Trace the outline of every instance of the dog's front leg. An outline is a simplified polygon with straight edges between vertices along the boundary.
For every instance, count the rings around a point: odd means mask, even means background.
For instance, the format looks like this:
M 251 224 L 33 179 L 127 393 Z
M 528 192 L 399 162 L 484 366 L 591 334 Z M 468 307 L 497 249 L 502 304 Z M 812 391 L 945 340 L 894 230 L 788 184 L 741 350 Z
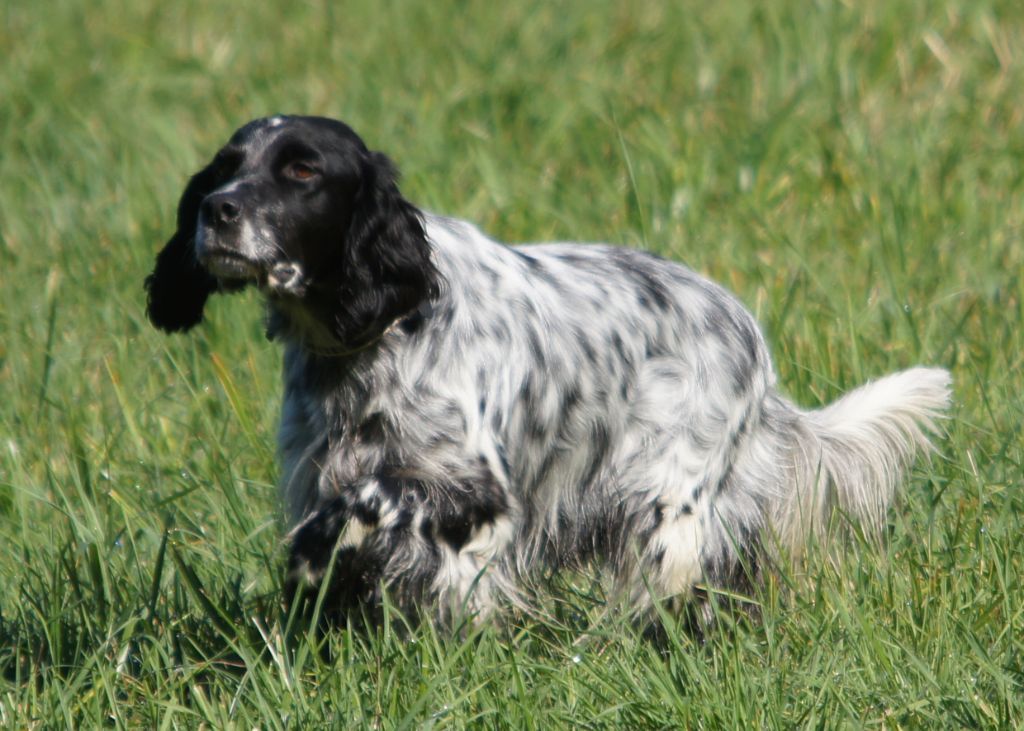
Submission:
M 299 601 L 311 608 L 321 599 L 322 617 L 336 622 L 357 613 L 378 620 L 385 590 L 396 607 L 410 615 L 423 611 L 443 621 L 454 621 L 462 614 L 487 614 L 501 595 L 510 592 L 511 547 L 515 531 L 514 513 L 506 492 L 492 477 L 442 483 L 382 476 L 348 486 L 308 515 L 290 534 L 290 556 L 286 595 L 289 605 Z
M 353 532 L 359 529 L 360 522 L 354 515 L 356 502 L 348 490 L 324 503 L 308 514 L 288 535 L 290 553 L 285 588 L 285 601 L 289 608 L 297 608 L 308 615 L 319 602 L 322 618 L 332 622 L 341 621 L 354 610 L 375 611 L 379 599 L 380 569 L 379 562 L 371 561 L 360 540 L 354 540 Z

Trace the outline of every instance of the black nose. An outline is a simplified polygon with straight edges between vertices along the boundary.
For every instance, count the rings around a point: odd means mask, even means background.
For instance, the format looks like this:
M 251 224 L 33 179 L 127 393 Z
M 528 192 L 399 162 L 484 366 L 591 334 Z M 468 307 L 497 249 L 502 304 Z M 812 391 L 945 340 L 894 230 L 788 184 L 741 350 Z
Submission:
M 242 213 L 242 206 L 240 200 L 231 193 L 217 193 L 207 196 L 202 202 L 202 214 L 207 221 L 215 226 L 230 225 L 237 223 Z

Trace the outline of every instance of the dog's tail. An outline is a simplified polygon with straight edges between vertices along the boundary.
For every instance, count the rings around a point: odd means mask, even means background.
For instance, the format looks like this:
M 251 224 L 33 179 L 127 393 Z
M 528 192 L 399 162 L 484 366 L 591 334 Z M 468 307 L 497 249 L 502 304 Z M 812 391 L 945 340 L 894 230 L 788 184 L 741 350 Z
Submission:
M 822 536 L 828 529 L 834 507 L 868 535 L 876 535 L 884 524 L 886 513 L 896 486 L 916 454 L 933 449 L 929 437 L 937 431 L 936 420 L 942 417 L 950 402 L 951 380 L 949 373 L 943 369 L 914 368 L 868 383 L 821 410 L 792 414 L 797 438 L 790 442 L 791 466 L 794 471 L 782 499 L 774 502 L 772 521 L 777 540 L 792 554 L 800 554 L 810 535 Z

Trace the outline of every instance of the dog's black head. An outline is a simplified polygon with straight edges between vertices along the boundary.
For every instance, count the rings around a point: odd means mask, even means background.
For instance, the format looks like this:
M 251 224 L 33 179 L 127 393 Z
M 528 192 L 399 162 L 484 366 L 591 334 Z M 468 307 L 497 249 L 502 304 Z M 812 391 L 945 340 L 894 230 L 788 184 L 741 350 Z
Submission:
M 401 196 L 396 185 L 396 170 L 384 155 L 371 151 L 345 123 L 317 117 L 278 116 L 254 121 L 239 129 L 206 167 L 191 178 L 178 205 L 177 230 L 157 258 L 154 271 L 146 280 L 149 316 L 154 325 L 168 332 L 186 330 L 201 322 L 206 298 L 215 291 L 233 291 L 253 283 L 266 293 L 276 315 L 316 330 L 316 340 L 354 348 L 374 339 L 393 322 L 437 294 L 438 281 L 419 211 Z

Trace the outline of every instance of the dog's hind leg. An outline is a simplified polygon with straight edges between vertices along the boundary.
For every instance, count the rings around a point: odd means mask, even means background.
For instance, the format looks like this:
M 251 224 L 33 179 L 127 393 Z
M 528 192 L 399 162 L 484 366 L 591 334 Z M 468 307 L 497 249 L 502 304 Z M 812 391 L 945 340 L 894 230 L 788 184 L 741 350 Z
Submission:
M 640 613 L 649 608 L 652 598 L 687 597 L 698 584 L 733 585 L 745 577 L 744 562 L 757 553 L 768 504 L 763 484 L 748 478 L 744 470 L 751 447 L 751 432 L 759 422 L 762 398 L 756 390 L 717 402 L 709 397 L 691 364 L 665 358 L 647 362 L 639 375 L 626 438 L 616 460 L 617 489 L 625 507 L 621 539 L 610 558 L 622 596 Z

